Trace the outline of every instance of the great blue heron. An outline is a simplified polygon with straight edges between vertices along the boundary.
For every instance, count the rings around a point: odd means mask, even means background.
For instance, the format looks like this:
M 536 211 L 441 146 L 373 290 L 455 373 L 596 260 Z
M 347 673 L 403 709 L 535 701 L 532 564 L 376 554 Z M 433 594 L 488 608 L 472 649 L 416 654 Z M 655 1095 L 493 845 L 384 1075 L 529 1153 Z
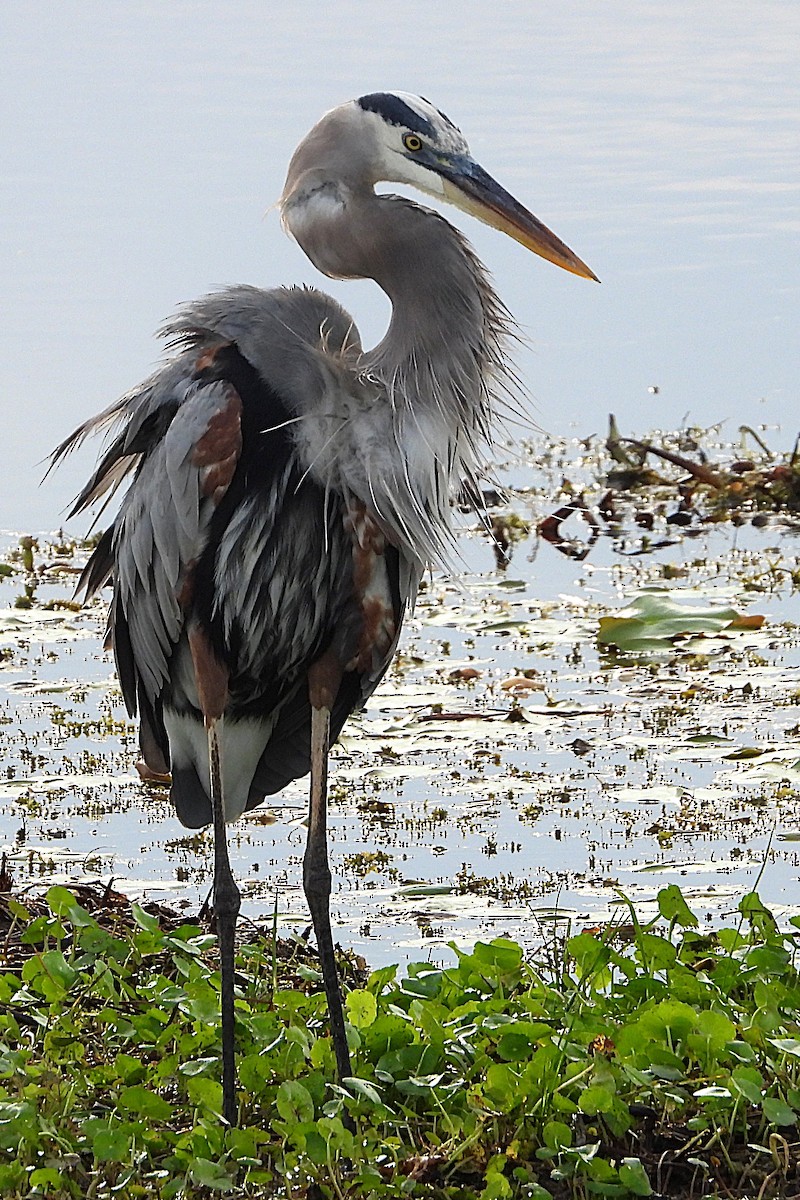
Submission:
M 181 822 L 192 829 L 213 822 L 215 845 L 213 898 L 220 946 L 224 1117 L 233 1125 L 237 1115 L 234 1055 L 234 939 L 240 896 L 229 865 L 225 825 L 295 778 L 311 772 L 309 818 L 303 880 L 319 951 L 339 1078 L 350 1076 L 350 1062 L 330 926 L 326 812 L 327 752 L 350 714 L 365 702 L 386 672 L 422 572 L 447 560 L 451 546 L 450 497 L 454 486 L 477 478 L 490 436 L 494 401 L 508 382 L 506 342 L 512 326 L 483 266 L 462 234 L 436 213 L 398 196 L 375 194 L 379 180 L 408 184 L 456 205 L 574 274 L 595 279 L 589 268 L 473 160 L 460 130 L 427 100 L 397 91 L 362 96 L 327 113 L 294 151 L 280 203 L 283 224 L 316 266 L 329 277 L 374 279 L 393 303 L 389 331 L 373 350 L 364 351 L 351 318 L 333 299 L 313 289 L 233 287 L 189 305 L 164 330 L 176 352 L 154 376 L 76 430 L 54 453 L 55 462 L 95 431 L 122 426 L 73 506 L 72 516 L 131 478 L 118 515 L 100 540 L 81 578 L 87 597 L 113 579 L 108 631 L 127 709 L 139 717 L 141 754 L 150 772 L 171 776 L 171 797 Z

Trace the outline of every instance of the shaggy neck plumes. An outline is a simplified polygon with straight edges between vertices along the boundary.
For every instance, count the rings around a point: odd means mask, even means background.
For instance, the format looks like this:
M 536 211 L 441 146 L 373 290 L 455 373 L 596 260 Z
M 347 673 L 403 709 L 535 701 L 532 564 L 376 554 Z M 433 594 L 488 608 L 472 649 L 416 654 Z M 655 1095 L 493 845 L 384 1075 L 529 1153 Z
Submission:
M 357 195 L 318 180 L 284 207 L 284 221 L 315 266 L 333 278 L 373 278 L 392 301 L 392 318 L 385 337 L 364 356 L 364 367 L 384 381 L 390 393 L 402 390 L 416 403 L 452 402 L 454 421 L 484 424 L 488 418 L 488 387 L 502 371 L 504 343 L 512 329 L 510 318 L 492 288 L 489 275 L 463 236 L 437 213 L 397 196 L 377 196 L 370 190 Z
M 284 221 L 315 265 L 332 277 L 374 279 L 392 301 L 392 317 L 384 339 L 360 357 L 356 370 L 379 402 L 373 419 L 395 451 L 386 460 L 380 452 L 360 461 L 368 475 L 363 484 L 379 514 L 391 513 L 402 522 L 392 538 L 423 565 L 452 563 L 452 544 L 442 540 L 450 525 L 450 499 L 453 491 L 479 474 L 485 462 L 492 424 L 492 401 L 496 393 L 510 390 L 504 369 L 504 344 L 512 330 L 510 318 L 494 293 L 486 271 L 462 235 L 438 214 L 399 197 L 375 195 L 371 190 L 354 195 L 329 183 L 319 184 L 284 207 Z

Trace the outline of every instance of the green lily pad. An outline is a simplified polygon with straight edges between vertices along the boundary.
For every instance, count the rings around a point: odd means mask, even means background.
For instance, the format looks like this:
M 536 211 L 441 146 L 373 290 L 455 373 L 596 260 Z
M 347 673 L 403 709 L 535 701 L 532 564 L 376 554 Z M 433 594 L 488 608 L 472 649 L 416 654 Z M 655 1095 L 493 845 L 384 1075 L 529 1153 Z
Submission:
M 637 652 L 666 649 L 677 639 L 690 636 L 717 634 L 724 630 L 759 628 L 764 618 L 760 616 L 745 616 L 733 607 L 718 607 L 714 605 L 689 605 L 676 600 L 673 593 L 644 593 L 617 615 L 600 618 L 597 639 L 602 645 L 613 645 L 620 649 Z

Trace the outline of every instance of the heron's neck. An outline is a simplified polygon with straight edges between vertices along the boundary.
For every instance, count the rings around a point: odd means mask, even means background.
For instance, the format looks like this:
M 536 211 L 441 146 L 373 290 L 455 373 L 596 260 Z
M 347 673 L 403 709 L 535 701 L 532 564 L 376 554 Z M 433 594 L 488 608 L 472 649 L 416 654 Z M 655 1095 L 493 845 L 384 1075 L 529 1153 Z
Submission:
M 284 220 L 314 264 L 330 276 L 374 279 L 392 301 L 392 317 L 384 339 L 360 358 L 356 369 L 363 381 L 367 405 L 354 416 L 347 405 L 335 459 L 323 449 L 310 456 L 319 474 L 339 472 L 338 478 L 376 513 L 390 539 L 420 570 L 433 563 L 446 566 L 452 562 L 449 495 L 465 480 L 475 480 L 482 469 L 491 435 L 493 394 L 504 387 L 505 343 L 511 331 L 511 321 L 493 290 L 488 275 L 462 235 L 440 216 L 407 200 L 365 192 L 355 196 L 327 182 L 291 199 L 283 209 Z M 326 447 L 334 443 L 326 433 Z
M 487 272 L 464 237 L 439 215 L 396 197 L 377 197 L 381 213 L 372 228 L 381 228 L 383 253 L 375 256 L 366 274 L 381 286 L 392 302 L 392 318 L 384 338 L 361 359 L 368 376 L 376 377 L 384 383 L 392 438 L 404 461 L 403 474 L 369 487 L 379 512 L 395 512 L 408 494 L 400 530 L 395 532 L 396 545 L 406 543 L 408 556 L 425 564 L 437 563 L 449 570 L 454 558 L 446 532 L 451 529 L 450 496 L 466 484 L 478 491 L 478 480 L 484 477 L 492 438 L 493 404 L 499 391 L 513 391 L 513 383 L 508 379 L 506 345 L 513 323 L 493 290 Z M 381 502 L 381 489 L 386 493 L 387 503 Z
M 372 231 L 379 231 L 381 250 L 365 273 L 379 284 L 392 301 L 392 317 L 385 337 L 368 353 L 369 367 L 389 383 L 399 375 L 419 384 L 423 399 L 426 394 L 451 392 L 462 405 L 486 405 L 489 376 L 499 356 L 503 311 L 491 285 L 488 274 L 462 235 L 438 214 L 398 197 L 375 196 L 371 214 Z
M 467 409 L 484 421 L 488 416 L 488 386 L 492 375 L 501 372 L 509 320 L 486 271 L 464 237 L 441 216 L 406 199 L 365 191 L 353 194 L 328 181 L 315 179 L 284 207 L 284 220 L 309 257 L 322 272 L 338 278 L 373 278 L 392 301 L 392 317 L 385 337 L 364 356 L 364 368 L 384 381 L 391 397 L 402 400 L 404 393 L 419 411 L 429 397 L 440 405 L 452 402 L 454 422 L 463 424 Z

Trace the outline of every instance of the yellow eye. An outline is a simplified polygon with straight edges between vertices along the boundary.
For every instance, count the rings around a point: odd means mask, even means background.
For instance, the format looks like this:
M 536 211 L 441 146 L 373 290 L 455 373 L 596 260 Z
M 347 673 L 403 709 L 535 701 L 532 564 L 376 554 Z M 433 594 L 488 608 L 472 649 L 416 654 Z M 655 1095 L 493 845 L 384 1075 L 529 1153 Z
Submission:
M 423 144 L 421 138 L 414 134 L 407 134 L 403 136 L 403 143 L 406 149 L 415 153 L 421 150 Z

